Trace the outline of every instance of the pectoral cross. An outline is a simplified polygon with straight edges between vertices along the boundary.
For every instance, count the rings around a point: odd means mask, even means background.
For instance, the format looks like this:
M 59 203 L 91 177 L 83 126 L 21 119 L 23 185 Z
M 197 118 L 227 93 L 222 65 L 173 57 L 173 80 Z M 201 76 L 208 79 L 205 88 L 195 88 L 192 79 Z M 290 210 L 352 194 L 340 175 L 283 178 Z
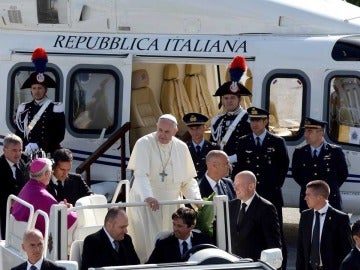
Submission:
M 165 173 L 165 171 L 164 169 L 161 173 L 158 174 L 161 176 L 161 180 L 163 183 L 165 178 L 168 174 Z

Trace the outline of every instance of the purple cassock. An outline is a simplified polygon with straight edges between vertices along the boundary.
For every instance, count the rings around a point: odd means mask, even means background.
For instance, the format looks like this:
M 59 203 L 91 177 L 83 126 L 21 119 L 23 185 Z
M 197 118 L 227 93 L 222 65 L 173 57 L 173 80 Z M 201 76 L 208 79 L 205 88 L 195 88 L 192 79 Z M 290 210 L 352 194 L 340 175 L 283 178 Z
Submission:
M 50 209 L 53 204 L 58 204 L 57 200 L 47 191 L 45 185 L 31 178 L 25 185 L 22 189 L 18 195 L 18 197 L 26 201 L 34 206 L 35 211 L 39 209 L 45 211 L 49 216 L 50 212 Z M 27 221 L 29 216 L 29 212 L 28 208 L 16 202 L 15 201 L 11 212 L 15 219 L 19 221 Z M 77 217 L 76 212 L 72 211 L 68 212 L 67 219 L 67 227 L 70 228 L 75 222 Z M 45 221 L 42 216 L 38 216 L 37 221 L 35 227 L 41 231 L 44 236 L 45 228 Z

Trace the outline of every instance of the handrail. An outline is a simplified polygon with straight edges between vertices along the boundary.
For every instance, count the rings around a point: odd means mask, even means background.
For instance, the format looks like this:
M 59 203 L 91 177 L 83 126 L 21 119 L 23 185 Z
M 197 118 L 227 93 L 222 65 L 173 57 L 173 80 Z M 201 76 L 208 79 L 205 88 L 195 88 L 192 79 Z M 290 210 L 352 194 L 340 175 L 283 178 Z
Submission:
M 8 197 L 7 201 L 6 228 L 5 246 L 9 246 L 8 240 L 10 239 L 10 235 L 9 218 L 11 214 L 10 211 L 14 201 L 29 209 L 29 216 L 27 221 L 24 221 L 27 223 L 26 230 L 28 230 L 34 228 L 38 217 L 39 215 L 43 217 L 45 222 L 44 243 L 44 249 L 43 254 L 46 258 L 47 253 L 47 249 L 49 232 L 49 218 L 47 213 L 42 210 L 38 209 L 34 212 L 34 206 L 26 201 L 20 198 L 15 195 L 12 194 Z
M 5 239 L 5 243 L 6 247 L 8 245 L 7 241 L 8 241 L 10 237 L 10 233 L 9 218 L 11 213 L 11 209 L 14 201 L 20 204 L 29 209 L 29 216 L 27 222 L 26 220 L 27 225 L 26 230 L 30 229 L 31 227 L 31 223 L 33 219 L 35 210 L 34 211 L 34 206 L 29 203 L 26 201 L 12 194 L 8 197 L 7 201 L 6 218 L 6 228 Z
M 111 203 L 116 203 L 116 201 L 121 191 L 123 186 L 125 186 L 125 202 L 128 202 L 129 193 L 130 189 L 130 181 L 126 179 L 122 180 L 121 179 L 117 186 L 114 193 L 113 197 L 111 201 Z
M 49 233 L 49 223 L 50 223 L 48 214 L 42 210 L 38 209 L 37 209 L 34 214 L 34 217 L 32 221 L 31 226 L 33 228 L 35 228 L 35 226 L 37 219 L 39 215 L 43 217 L 45 222 L 44 243 L 44 249 L 43 254 L 45 258 L 47 256 L 47 252 Z
M 90 185 L 91 176 L 90 173 L 90 168 L 93 163 L 112 146 L 120 139 L 120 149 L 121 171 L 121 179 L 126 179 L 126 156 L 125 137 L 126 133 L 130 130 L 131 126 L 130 122 L 126 122 L 122 127 L 113 134 L 100 146 L 85 160 L 76 168 L 76 172 L 80 174 L 85 171 L 86 175 L 85 174 L 85 179 L 88 185 Z

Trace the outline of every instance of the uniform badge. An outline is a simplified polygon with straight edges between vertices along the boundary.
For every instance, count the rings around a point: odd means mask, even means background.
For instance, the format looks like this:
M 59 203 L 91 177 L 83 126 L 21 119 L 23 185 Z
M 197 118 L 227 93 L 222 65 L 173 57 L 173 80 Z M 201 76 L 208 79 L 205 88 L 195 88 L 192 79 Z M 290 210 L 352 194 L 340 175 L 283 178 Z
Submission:
M 231 92 L 236 93 L 239 91 L 239 86 L 238 88 L 237 82 L 235 82 L 233 81 L 230 86 L 229 88 Z
M 44 82 L 45 78 L 43 73 L 38 73 L 36 77 L 37 81 L 41 83 Z

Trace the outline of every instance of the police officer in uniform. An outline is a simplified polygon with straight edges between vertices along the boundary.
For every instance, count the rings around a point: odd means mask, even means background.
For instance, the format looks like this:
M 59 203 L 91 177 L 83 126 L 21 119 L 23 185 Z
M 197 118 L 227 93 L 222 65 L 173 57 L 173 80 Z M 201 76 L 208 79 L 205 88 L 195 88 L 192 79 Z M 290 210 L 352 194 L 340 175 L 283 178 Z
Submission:
M 217 143 L 223 151 L 227 153 L 232 164 L 236 164 L 237 160 L 236 150 L 238 145 L 238 141 L 240 137 L 247 134 L 251 131 L 246 110 L 240 107 L 241 96 L 251 96 L 251 92 L 245 87 L 239 81 L 243 73 L 246 69 L 245 59 L 240 56 L 236 56 L 230 64 L 229 72 L 230 72 L 231 81 L 226 82 L 218 88 L 214 95 L 221 97 L 219 108 L 223 107 L 223 112 L 215 116 L 211 121 L 211 137 L 210 141 Z
M 310 118 L 305 118 L 303 127 L 305 130 L 304 136 L 307 144 L 301 147 L 295 149 L 292 160 L 292 172 L 294 180 L 301 186 L 300 197 L 300 212 L 308 208 L 304 199 L 307 183 L 313 180 L 324 180 L 330 187 L 330 192 L 329 201 L 330 205 L 339 210 L 342 210 L 342 202 L 339 189 L 340 187 L 345 181 L 348 175 L 348 169 L 343 151 L 342 151 L 341 147 L 327 143 L 324 137 L 325 129 L 327 122 L 317 120 Z
M 246 170 L 252 171 L 255 175 L 257 179 L 256 191 L 262 197 L 270 201 L 276 208 L 278 215 L 282 241 L 283 255 L 283 270 L 286 266 L 287 250 L 283 235 L 283 217 L 282 213 L 283 199 L 281 189 L 285 180 L 289 165 L 289 159 L 285 141 L 282 137 L 277 136 L 269 132 L 267 128 L 269 121 L 269 112 L 263 109 L 255 107 L 251 107 L 247 110 L 249 117 L 250 125 L 252 132 L 240 138 L 237 152 L 238 162 L 234 168 L 234 175 L 241 171 Z
M 197 175 L 197 180 L 201 179 L 204 175 L 207 169 L 206 162 L 206 157 L 208 153 L 212 150 L 219 150 L 220 148 L 216 143 L 207 141 L 204 137 L 204 133 L 206 130 L 206 122 L 208 121 L 208 117 L 199 113 L 189 113 L 183 116 L 183 120 L 186 125 L 191 136 L 191 140 L 188 141 L 187 144 L 192 157 L 193 162 L 196 169 Z
M 23 84 L 21 89 L 31 88 L 32 101 L 23 103 L 18 106 L 16 116 L 16 134 L 23 139 L 24 145 L 25 153 L 29 154 L 38 150 L 41 149 L 46 153 L 52 154 L 55 150 L 60 148 L 60 142 L 64 139 L 65 131 L 65 118 L 63 105 L 60 103 L 53 103 L 46 95 L 48 88 L 56 88 L 57 86 L 54 80 L 45 73 L 45 67 L 41 66 L 44 62 L 47 63 L 47 55 L 43 48 L 37 48 L 34 52 L 32 56 L 36 71 L 32 73 L 29 77 Z M 41 63 L 37 65 L 38 61 Z

